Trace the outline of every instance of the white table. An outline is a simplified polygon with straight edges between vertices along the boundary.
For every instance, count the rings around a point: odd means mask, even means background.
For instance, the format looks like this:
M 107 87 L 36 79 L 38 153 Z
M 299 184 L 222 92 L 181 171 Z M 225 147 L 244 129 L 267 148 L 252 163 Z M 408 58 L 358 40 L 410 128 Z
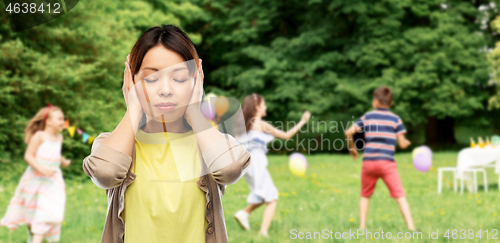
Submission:
M 471 177 L 469 173 L 464 173 L 464 170 L 472 168 L 483 167 L 487 165 L 494 165 L 495 171 L 496 174 L 500 174 L 500 146 L 494 146 L 488 145 L 483 148 L 479 148 L 477 145 L 475 148 L 466 148 L 461 150 L 458 155 L 457 164 L 457 171 L 456 175 L 457 179 L 465 179 L 469 181 Z

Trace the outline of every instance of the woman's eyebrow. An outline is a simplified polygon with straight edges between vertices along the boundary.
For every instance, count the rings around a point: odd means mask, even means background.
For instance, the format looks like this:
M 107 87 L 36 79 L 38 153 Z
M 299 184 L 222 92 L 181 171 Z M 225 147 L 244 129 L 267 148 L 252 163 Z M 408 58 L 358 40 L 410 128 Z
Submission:
M 156 72 L 161 70 L 158 69 L 153 67 L 145 67 L 141 70 L 151 70 Z M 175 69 L 171 72 L 176 72 L 182 70 L 187 70 L 187 68 L 185 67 L 180 67 Z
M 156 68 L 150 67 L 145 67 L 141 70 L 147 70 L 160 71 Z
M 182 70 L 187 70 L 187 68 L 185 67 L 179 67 L 181 68 L 177 68 L 172 71 L 175 72 Z

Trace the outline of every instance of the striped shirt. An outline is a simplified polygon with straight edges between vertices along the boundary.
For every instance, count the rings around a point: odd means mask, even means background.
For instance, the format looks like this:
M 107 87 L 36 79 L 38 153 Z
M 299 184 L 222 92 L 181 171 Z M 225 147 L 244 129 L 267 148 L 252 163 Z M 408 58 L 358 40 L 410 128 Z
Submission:
M 378 108 L 365 114 L 354 124 L 358 132 L 365 132 L 365 142 L 363 158 L 363 162 L 368 161 L 389 161 L 394 162 L 394 156 L 396 141 L 396 136 L 400 134 L 407 133 L 401 119 L 387 108 Z

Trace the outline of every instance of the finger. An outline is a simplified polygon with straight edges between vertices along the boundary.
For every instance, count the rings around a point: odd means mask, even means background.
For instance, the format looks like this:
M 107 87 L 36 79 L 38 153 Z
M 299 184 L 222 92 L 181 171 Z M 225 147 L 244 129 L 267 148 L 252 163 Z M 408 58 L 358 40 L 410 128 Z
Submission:
M 203 83 L 204 77 L 203 71 L 201 65 L 201 61 L 200 63 L 200 67 L 198 69 L 197 74 L 201 82 L 202 83 Z
M 130 64 L 128 63 L 126 63 L 126 76 L 128 88 L 129 90 L 133 85 L 132 76 L 131 71 Z
M 198 81 L 200 82 L 196 82 L 195 85 L 195 89 L 198 93 L 198 95 L 200 91 L 201 92 L 203 80 L 203 78 L 201 74 L 199 69 L 198 68 L 197 77 L 198 75 L 197 81 Z
M 204 73 L 202 67 L 200 67 L 201 76 L 202 84 L 204 83 Z
M 124 82 L 124 86 L 127 87 L 128 83 L 127 85 L 127 77 L 126 73 L 127 69 L 127 64 L 128 63 L 124 62 L 125 65 L 123 77 Z
M 203 87 L 202 82 L 204 81 L 200 80 L 198 80 L 200 81 L 196 83 L 196 89 L 195 96 L 196 94 L 195 98 L 196 98 L 195 102 L 199 102 L 201 101 L 202 93 L 203 93 L 202 88 Z

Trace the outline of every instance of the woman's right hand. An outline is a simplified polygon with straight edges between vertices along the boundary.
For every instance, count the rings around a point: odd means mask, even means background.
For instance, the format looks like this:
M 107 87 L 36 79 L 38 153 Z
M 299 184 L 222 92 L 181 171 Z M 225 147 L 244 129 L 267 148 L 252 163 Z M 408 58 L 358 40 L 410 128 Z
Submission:
M 128 111 L 132 112 L 132 114 L 141 114 L 141 116 L 143 112 L 142 107 L 137 94 L 132 77 L 131 69 L 129 59 L 130 61 L 130 53 L 127 57 L 127 62 L 125 62 L 124 79 L 122 90 L 124 96 Z

